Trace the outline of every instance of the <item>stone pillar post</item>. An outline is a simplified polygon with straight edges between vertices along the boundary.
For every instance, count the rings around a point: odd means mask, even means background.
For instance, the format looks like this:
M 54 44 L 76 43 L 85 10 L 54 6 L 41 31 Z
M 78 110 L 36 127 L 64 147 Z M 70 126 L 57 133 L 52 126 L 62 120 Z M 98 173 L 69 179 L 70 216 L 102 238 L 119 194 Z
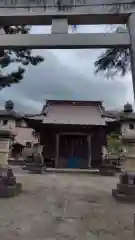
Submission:
M 52 19 L 52 26 L 51 33 L 54 34 L 67 34 L 68 32 L 68 23 L 67 19 Z
M 9 139 L 7 138 L 0 138 L 0 164 L 3 165 L 7 165 L 8 163 L 9 149 Z
M 10 142 L 13 136 L 13 133 L 9 130 L 4 129 L 0 129 L 0 165 L 8 165 L 8 161 L 10 149 L 9 146 L 10 146 Z
M 132 77 L 133 85 L 134 97 L 135 99 L 135 13 L 132 13 L 129 17 L 127 26 L 128 26 L 129 31 L 130 35 L 131 47 L 130 47 L 131 63 Z

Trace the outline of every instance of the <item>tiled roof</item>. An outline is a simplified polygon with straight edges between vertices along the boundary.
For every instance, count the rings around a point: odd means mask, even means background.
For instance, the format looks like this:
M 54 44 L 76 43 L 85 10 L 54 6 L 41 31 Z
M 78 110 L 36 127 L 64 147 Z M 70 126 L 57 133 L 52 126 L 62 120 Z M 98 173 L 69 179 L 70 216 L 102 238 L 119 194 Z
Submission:
M 22 118 L 22 116 L 14 111 L 7 111 L 4 109 L 0 109 L 0 117 L 3 116 L 17 118 Z
M 101 116 L 100 110 L 98 106 L 58 106 L 54 105 L 56 106 L 51 106 L 49 107 L 47 116 L 44 117 L 43 123 L 61 124 L 80 125 L 105 125 L 105 121 L 104 120 Z
M 30 119 L 35 120 L 40 120 L 45 124 L 58 124 L 77 125 L 104 125 L 106 124 L 104 119 L 102 116 L 102 104 L 101 102 L 93 101 L 70 101 L 50 100 L 52 101 L 47 101 L 48 105 L 46 111 L 46 115 L 41 115 L 30 118 Z

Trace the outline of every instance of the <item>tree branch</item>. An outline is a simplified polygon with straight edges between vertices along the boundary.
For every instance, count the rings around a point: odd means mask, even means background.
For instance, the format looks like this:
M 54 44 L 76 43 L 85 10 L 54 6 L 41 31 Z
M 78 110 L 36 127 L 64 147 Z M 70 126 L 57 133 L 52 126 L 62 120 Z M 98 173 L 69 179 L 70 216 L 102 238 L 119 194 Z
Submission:
M 25 70 L 24 69 L 19 67 L 18 70 L 19 71 L 15 71 L 9 74 L 3 75 L 4 74 L 0 74 L 0 89 L 2 89 L 6 87 L 9 87 L 13 84 L 18 83 L 23 79 Z
M 112 77 L 116 75 L 118 73 L 120 73 L 121 76 L 124 76 L 127 72 L 131 70 L 130 63 L 130 53 L 129 48 L 125 48 L 115 47 L 111 49 L 108 49 L 100 55 L 94 64 L 95 66 L 95 72 L 96 74 L 100 72 L 104 74 L 104 75 L 108 77 Z M 116 30 L 118 32 L 126 31 L 126 29 L 124 26 L 123 29 L 118 27 Z

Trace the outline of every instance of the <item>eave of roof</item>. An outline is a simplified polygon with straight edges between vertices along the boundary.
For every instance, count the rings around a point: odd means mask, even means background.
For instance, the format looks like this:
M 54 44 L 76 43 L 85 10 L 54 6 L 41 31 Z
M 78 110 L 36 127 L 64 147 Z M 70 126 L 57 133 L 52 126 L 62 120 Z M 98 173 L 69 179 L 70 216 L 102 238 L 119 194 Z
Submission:
M 46 105 L 69 105 L 84 106 L 98 105 L 102 105 L 102 101 L 94 101 L 80 100 L 46 100 Z
M 21 119 L 23 117 L 14 111 L 12 111 L 0 110 L 0 117 L 8 117 L 17 118 Z

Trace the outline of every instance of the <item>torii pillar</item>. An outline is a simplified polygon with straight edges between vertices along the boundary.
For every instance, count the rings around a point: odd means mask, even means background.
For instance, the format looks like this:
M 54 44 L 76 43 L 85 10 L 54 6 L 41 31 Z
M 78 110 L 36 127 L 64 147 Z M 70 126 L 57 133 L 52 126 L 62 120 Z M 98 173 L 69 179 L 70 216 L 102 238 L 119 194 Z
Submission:
M 130 38 L 130 53 L 131 61 L 131 65 L 132 79 L 133 85 L 134 99 L 135 97 L 135 13 L 132 13 L 129 17 L 128 21 L 127 26 L 129 30 Z

